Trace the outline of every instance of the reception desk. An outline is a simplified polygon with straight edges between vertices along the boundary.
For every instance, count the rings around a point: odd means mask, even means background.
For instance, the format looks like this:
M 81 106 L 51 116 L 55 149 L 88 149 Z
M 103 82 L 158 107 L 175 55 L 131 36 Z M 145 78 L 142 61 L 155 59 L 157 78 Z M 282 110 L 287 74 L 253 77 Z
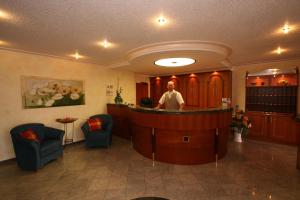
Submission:
M 175 110 L 151 109 L 135 107 L 127 107 L 130 126 L 130 132 L 134 149 L 145 157 L 159 161 L 177 164 L 198 164 L 212 162 L 220 158 L 224 157 L 227 151 L 227 143 L 230 130 L 231 116 L 231 109 L 224 109 L 220 108 L 214 109 L 203 109 L 185 110 L 181 111 Z M 109 111 L 114 110 L 109 107 L 115 107 L 118 105 L 108 104 L 108 114 L 115 115 Z
M 300 115 L 297 115 L 296 119 L 298 122 L 298 144 L 297 159 L 297 167 L 300 171 Z

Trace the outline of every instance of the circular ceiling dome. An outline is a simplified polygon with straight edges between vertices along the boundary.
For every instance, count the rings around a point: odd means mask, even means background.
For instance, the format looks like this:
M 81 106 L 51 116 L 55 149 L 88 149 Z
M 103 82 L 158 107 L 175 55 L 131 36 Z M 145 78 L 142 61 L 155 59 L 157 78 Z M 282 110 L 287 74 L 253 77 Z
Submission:
M 156 61 L 155 60 L 155 65 L 166 67 L 179 67 L 189 65 L 195 63 L 195 60 L 191 58 L 163 58 L 165 59 L 160 59 Z

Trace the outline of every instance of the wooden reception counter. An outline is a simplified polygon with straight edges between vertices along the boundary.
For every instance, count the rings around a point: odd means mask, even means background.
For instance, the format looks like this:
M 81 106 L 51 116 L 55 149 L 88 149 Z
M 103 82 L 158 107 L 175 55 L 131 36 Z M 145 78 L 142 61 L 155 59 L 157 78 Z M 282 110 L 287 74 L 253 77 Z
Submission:
M 296 119 L 299 123 L 298 124 L 298 144 L 297 159 L 297 167 L 300 171 L 300 115 L 297 115 Z
M 140 108 L 136 107 L 126 107 L 130 126 L 130 131 L 132 138 L 133 146 L 135 150 L 146 157 L 159 161 L 177 164 L 200 164 L 215 161 L 217 154 L 219 159 L 225 156 L 227 149 L 227 144 L 231 120 L 231 109 L 224 109 L 220 108 L 216 109 L 204 109 L 176 111 L 170 110 Z M 108 104 L 108 113 L 114 115 L 112 111 L 116 112 L 117 108 L 124 109 L 125 107 L 112 104 Z

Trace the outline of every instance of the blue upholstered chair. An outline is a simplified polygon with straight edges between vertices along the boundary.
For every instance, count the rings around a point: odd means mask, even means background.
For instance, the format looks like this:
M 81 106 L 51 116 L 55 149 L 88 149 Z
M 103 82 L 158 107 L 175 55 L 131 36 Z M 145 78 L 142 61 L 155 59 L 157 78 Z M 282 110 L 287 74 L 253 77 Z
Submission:
M 102 130 L 90 132 L 88 122 L 85 122 L 81 128 L 84 134 L 85 138 L 85 143 L 86 147 L 108 147 L 111 145 L 112 141 L 112 129 L 113 123 L 112 116 L 107 114 L 98 114 L 100 115 L 95 115 L 90 117 L 90 119 L 97 118 L 98 118 L 102 119 L 103 123 Z
M 25 170 L 33 170 L 35 171 L 40 168 L 47 163 L 52 160 L 54 160 L 61 156 L 63 152 L 62 142 L 64 134 L 64 131 L 58 129 L 47 127 L 40 123 L 32 123 L 20 125 L 14 128 L 10 131 L 17 162 L 19 167 Z M 28 140 L 20 136 L 21 133 L 29 129 L 31 129 L 38 135 L 40 142 Z

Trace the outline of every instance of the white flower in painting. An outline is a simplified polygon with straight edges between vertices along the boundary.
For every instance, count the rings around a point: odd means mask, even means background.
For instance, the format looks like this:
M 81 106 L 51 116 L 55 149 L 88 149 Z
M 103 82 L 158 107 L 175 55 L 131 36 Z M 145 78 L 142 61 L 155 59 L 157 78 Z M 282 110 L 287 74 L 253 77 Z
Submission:
M 55 94 L 56 92 L 56 90 L 52 89 L 47 89 L 48 93 L 51 94 Z
M 63 86 L 59 88 L 58 91 L 60 93 L 63 95 L 69 94 L 70 92 L 70 87 L 67 86 Z
M 71 93 L 80 93 L 82 90 L 80 87 L 72 86 L 71 87 Z
M 48 95 L 48 88 L 41 88 L 37 89 L 37 94 L 43 96 Z
M 42 88 L 47 87 L 47 83 L 37 83 L 33 85 L 32 88 L 37 89 L 38 89 Z
M 32 95 L 36 95 L 37 94 L 37 90 L 33 88 L 31 90 L 30 88 L 29 94 Z
M 71 93 L 70 97 L 72 100 L 76 100 L 80 98 L 78 97 L 80 97 L 78 93 Z
M 52 106 L 54 104 L 55 100 L 51 99 L 45 102 L 45 106 L 48 107 Z
M 36 102 L 37 105 L 42 105 L 43 103 L 43 101 L 39 98 Z
M 51 81 L 49 82 L 47 87 L 51 89 L 56 91 L 57 90 L 62 86 L 62 84 L 56 81 Z
M 53 100 L 59 100 L 63 98 L 63 95 L 59 93 L 58 93 L 53 96 L 52 97 Z

